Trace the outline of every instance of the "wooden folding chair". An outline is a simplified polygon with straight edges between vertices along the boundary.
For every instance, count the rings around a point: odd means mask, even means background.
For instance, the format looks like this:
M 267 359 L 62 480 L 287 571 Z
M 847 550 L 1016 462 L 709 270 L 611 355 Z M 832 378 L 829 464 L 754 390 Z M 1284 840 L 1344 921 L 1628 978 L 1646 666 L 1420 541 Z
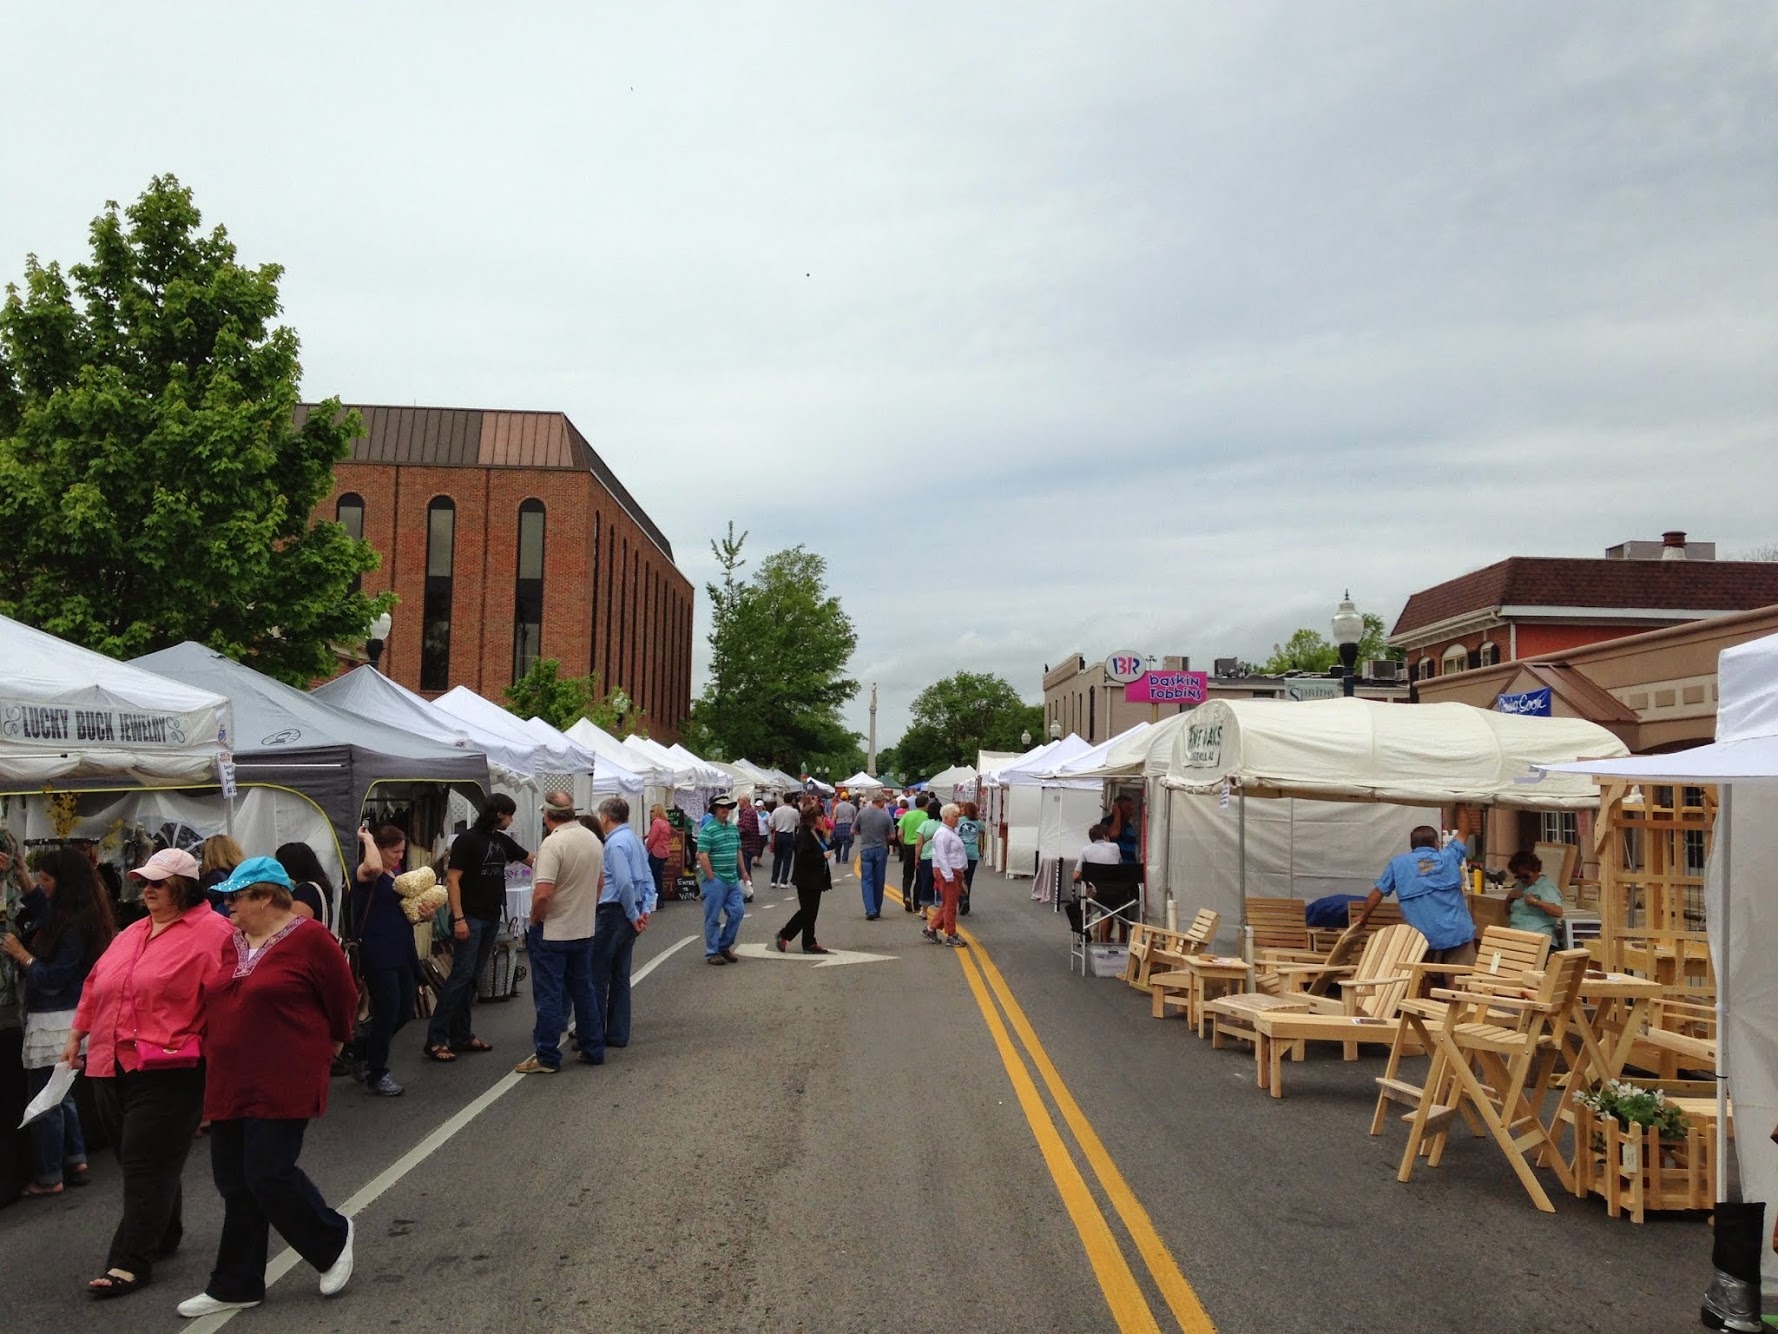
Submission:
M 1542 970 L 1553 942 L 1546 933 L 1491 926 L 1482 932 L 1476 965 L 1421 964 L 1410 970 L 1418 975 L 1431 970 L 1458 977 L 1460 986 L 1477 990 L 1505 987 L 1517 990 L 1523 987 L 1525 974 Z M 1416 997 L 1417 983 L 1399 1005 L 1396 1028 L 1385 1072 L 1377 1078 L 1379 1092 L 1369 1133 L 1374 1137 L 1381 1133 L 1389 1103 L 1394 1102 L 1408 1109 L 1407 1120 L 1420 1104 L 1423 1087 L 1399 1077 L 1403 1057 L 1431 1051 L 1432 1044 L 1427 1028 L 1442 1023 L 1447 1007 L 1442 1001 Z M 1483 1133 L 1479 1122 L 1466 1112 L 1465 1116 L 1477 1134 Z
M 1430 1137 L 1429 1167 L 1437 1165 L 1451 1121 L 1465 1102 L 1474 1109 L 1540 1212 L 1555 1212 L 1532 1167 L 1528 1152 L 1554 1171 L 1564 1188 L 1572 1192 L 1575 1179 L 1540 1114 L 1560 1053 L 1560 1040 L 1578 996 L 1590 955 L 1583 949 L 1552 954 L 1533 997 L 1516 997 L 1498 993 L 1436 989 L 1433 998 L 1449 1004 L 1437 1033 L 1432 1067 L 1398 1171 L 1398 1180 L 1407 1183 L 1422 1146 Z

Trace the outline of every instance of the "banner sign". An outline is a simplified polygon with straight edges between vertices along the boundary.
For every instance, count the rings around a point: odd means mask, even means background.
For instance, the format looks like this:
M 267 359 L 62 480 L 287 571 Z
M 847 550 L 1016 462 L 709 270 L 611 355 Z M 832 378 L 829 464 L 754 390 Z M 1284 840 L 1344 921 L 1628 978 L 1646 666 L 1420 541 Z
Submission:
M 1188 757 L 1187 764 L 1192 767 L 1216 767 L 1220 765 L 1221 757 L 1223 726 L 1221 722 L 1194 725 L 1189 728 L 1187 737 Z
M 1502 693 L 1496 698 L 1495 709 L 1501 713 L 1528 716 L 1552 716 L 1552 690 L 1548 686 L 1542 689 L 1520 693 Z
M 190 719 L 184 714 L 109 708 L 79 708 L 0 699 L 0 736 L 8 741 L 53 745 L 111 744 L 115 745 L 185 747 Z
M 1342 683 L 1338 681 L 1293 679 L 1286 684 L 1284 699 L 1297 702 L 1340 698 L 1342 694 Z
M 1205 672 L 1168 670 L 1164 671 L 1149 670 L 1125 686 L 1125 701 L 1131 703 L 1187 703 L 1195 705 L 1205 701 L 1209 676 Z

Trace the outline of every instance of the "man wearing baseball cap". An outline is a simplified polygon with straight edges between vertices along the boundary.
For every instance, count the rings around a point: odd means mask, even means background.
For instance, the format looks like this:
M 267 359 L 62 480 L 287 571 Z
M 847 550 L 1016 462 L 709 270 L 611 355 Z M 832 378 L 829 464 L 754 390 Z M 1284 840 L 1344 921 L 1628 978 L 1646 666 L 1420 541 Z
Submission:
M 726 794 L 711 801 L 710 818 L 698 828 L 697 860 L 700 868 L 707 964 L 717 965 L 739 962 L 740 957 L 734 948 L 744 914 L 743 875 L 739 833 L 733 821 L 736 798 Z

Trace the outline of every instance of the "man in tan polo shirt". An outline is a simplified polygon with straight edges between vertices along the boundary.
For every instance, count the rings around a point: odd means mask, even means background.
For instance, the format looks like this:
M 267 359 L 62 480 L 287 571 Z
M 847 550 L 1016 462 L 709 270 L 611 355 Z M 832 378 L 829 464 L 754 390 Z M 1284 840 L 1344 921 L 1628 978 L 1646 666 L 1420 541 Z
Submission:
M 536 1020 L 533 1055 L 514 1068 L 519 1074 L 556 1073 L 562 1062 L 560 1043 L 571 1003 L 583 1064 L 604 1064 L 603 1019 L 594 997 L 592 947 L 603 868 L 603 848 L 597 836 L 578 821 L 571 794 L 551 791 L 541 808 L 546 834 L 535 856 L 533 898 L 527 944 L 530 957 Z

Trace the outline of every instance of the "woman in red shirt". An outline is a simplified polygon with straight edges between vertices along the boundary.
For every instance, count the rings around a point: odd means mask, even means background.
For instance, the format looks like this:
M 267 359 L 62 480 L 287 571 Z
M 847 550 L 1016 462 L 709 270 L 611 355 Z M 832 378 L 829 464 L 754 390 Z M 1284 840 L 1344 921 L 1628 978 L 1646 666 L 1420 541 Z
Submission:
M 207 987 L 211 1003 L 204 1112 L 210 1123 L 213 1178 L 226 1206 L 216 1262 L 204 1292 L 179 1304 L 180 1315 L 196 1317 L 258 1305 L 264 1298 L 269 1229 L 274 1226 L 293 1249 L 321 1273 L 321 1294 L 332 1295 L 344 1288 L 353 1267 L 352 1223 L 329 1206 L 297 1163 L 308 1123 L 325 1110 L 331 1062 L 352 1032 L 358 992 L 344 954 L 326 927 L 293 912 L 293 882 L 275 858 L 248 859 L 212 891 L 229 897 L 235 930 L 213 966 Z
M 672 840 L 672 829 L 667 819 L 665 807 L 659 803 L 651 808 L 649 829 L 644 841 L 650 869 L 654 879 L 657 900 L 665 897 L 664 875 Z
M 204 980 L 231 932 L 229 923 L 212 909 L 197 884 L 200 866 L 188 852 L 169 848 L 155 854 L 130 876 L 141 883 L 146 916 L 119 932 L 88 976 L 62 1059 L 78 1067 L 82 1040 L 87 1039 L 85 1065 L 99 1118 L 117 1154 L 123 1177 L 123 1215 L 111 1241 L 107 1272 L 89 1282 L 87 1291 L 95 1298 L 120 1298 L 150 1283 L 154 1260 L 173 1254 L 183 1237 L 180 1177 L 203 1111 L 205 1069 L 201 1054 L 206 1015 Z

